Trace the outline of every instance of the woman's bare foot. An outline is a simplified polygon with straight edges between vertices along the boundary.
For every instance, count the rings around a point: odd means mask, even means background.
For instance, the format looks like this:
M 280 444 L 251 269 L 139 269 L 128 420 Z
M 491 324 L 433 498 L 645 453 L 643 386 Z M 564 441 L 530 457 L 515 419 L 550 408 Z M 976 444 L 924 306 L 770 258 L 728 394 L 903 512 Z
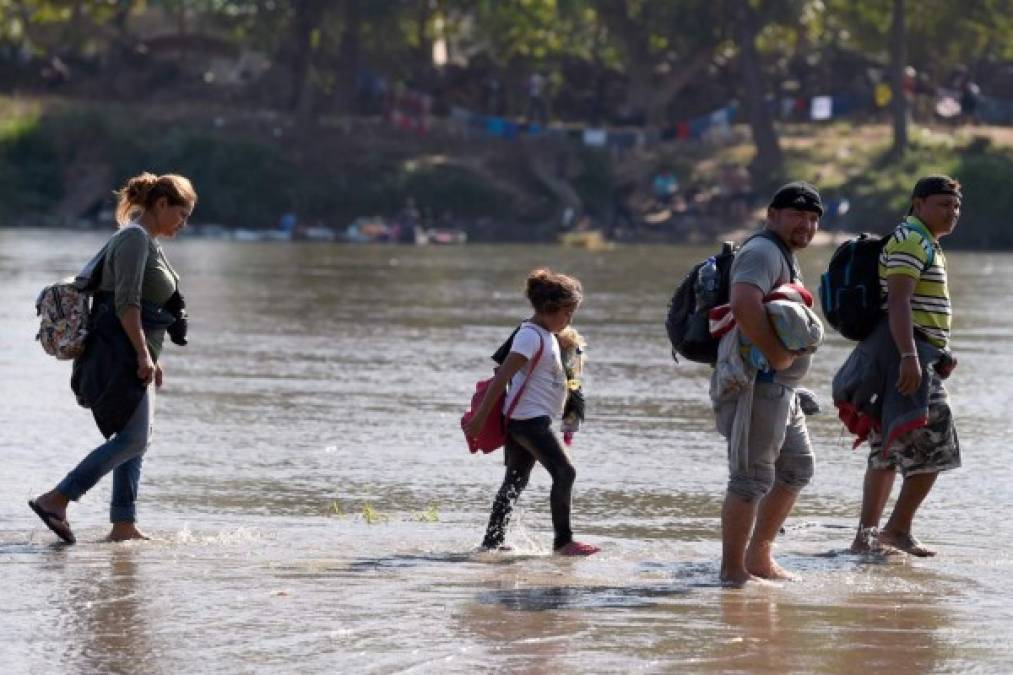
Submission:
M 796 577 L 780 566 L 773 558 L 773 548 L 771 544 L 748 548 L 746 555 L 745 566 L 747 571 L 757 577 L 770 580 L 795 580 Z
M 150 538 L 137 529 L 135 523 L 131 522 L 117 522 L 112 524 L 112 528 L 106 540 L 112 542 L 118 542 L 132 540 L 150 540 Z
M 930 557 L 935 556 L 937 552 L 924 546 L 909 532 L 902 533 L 884 529 L 879 532 L 878 538 L 881 543 L 886 546 L 895 548 L 917 557 Z

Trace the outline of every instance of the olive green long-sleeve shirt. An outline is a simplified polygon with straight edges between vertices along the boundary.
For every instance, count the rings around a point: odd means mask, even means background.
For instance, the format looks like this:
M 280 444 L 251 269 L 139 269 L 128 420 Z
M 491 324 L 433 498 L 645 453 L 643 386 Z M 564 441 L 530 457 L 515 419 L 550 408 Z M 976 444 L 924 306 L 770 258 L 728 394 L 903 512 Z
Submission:
M 123 227 L 110 240 L 105 258 L 99 290 L 113 292 L 116 314 L 121 317 L 125 309 L 130 306 L 141 307 L 141 300 L 164 304 L 178 288 L 179 276 L 171 266 L 158 242 L 139 226 L 131 224 Z M 165 329 L 145 330 L 146 343 L 153 358 L 157 359 L 162 347 Z

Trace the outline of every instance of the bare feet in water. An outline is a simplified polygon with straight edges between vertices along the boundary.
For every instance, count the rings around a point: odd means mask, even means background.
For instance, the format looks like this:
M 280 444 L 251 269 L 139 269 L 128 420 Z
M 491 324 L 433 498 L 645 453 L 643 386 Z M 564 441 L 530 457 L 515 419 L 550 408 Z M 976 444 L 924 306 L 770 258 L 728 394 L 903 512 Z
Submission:
M 860 527 L 850 548 L 850 553 L 862 555 L 869 554 L 883 556 L 898 556 L 903 554 L 903 551 L 883 541 L 879 530 L 875 527 Z
M 753 575 L 762 579 L 769 580 L 796 581 L 798 577 L 789 572 L 772 560 L 757 564 L 750 564 L 748 568 Z
M 798 578 L 783 568 L 772 557 L 772 547 L 768 545 L 748 550 L 746 556 L 746 568 L 750 574 L 762 579 L 793 581 Z
M 732 588 L 743 588 L 747 583 L 754 582 L 761 582 L 764 580 L 759 577 L 755 576 L 744 569 L 732 572 L 721 570 L 720 579 L 722 585 Z
M 117 522 L 112 524 L 112 528 L 105 541 L 114 542 L 119 542 L 131 540 L 150 540 L 150 538 L 137 529 L 135 523 L 131 522 Z
M 875 527 L 859 527 L 850 548 L 850 552 L 856 554 L 881 553 L 884 547 L 879 538 L 879 530 Z
M 936 551 L 928 548 L 919 542 L 910 532 L 902 533 L 884 529 L 879 532 L 878 538 L 881 543 L 886 546 L 895 548 L 917 557 L 931 557 L 936 555 Z

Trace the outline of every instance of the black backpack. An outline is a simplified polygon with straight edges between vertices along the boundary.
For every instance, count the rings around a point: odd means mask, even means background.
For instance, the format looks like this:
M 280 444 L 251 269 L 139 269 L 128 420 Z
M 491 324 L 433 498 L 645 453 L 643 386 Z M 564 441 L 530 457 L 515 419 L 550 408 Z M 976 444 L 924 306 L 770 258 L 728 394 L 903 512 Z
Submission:
M 719 254 L 696 264 L 683 278 L 677 286 L 670 301 L 666 321 L 666 328 L 671 345 L 673 358 L 678 364 L 680 356 L 691 361 L 714 365 L 717 360 L 718 347 L 720 340 L 710 335 L 709 314 L 711 309 L 728 302 L 730 294 L 730 271 L 735 255 L 739 249 L 734 243 L 725 241 Z M 701 305 L 697 307 L 697 288 L 701 271 L 712 261 L 716 271 L 716 286 Z M 746 241 L 758 236 L 769 238 L 777 244 L 788 264 L 793 279 L 798 278 L 798 274 L 792 262 L 790 253 L 784 243 L 774 234 L 765 230 L 749 237 Z
M 884 247 L 893 235 L 893 231 L 881 237 L 864 233 L 840 245 L 831 257 L 827 271 L 821 275 L 819 297 L 823 313 L 829 324 L 843 336 L 851 340 L 860 341 L 868 337 L 884 315 L 879 275 L 879 258 Z M 934 249 L 927 247 L 928 259 L 926 269 L 932 265 L 934 258 Z

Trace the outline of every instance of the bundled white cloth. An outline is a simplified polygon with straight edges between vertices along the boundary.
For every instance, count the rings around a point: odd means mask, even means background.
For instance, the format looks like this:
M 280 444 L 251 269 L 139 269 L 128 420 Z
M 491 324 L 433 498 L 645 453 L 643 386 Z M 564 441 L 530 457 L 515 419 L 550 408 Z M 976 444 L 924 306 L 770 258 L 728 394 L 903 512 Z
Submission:
M 766 370 L 768 365 L 761 351 L 741 334 L 729 307 L 725 305 L 711 310 L 711 335 L 721 335 L 716 366 L 711 378 L 710 395 L 715 413 L 721 404 L 736 400 L 736 412 L 731 428 L 717 430 L 730 439 L 732 448 L 745 449 L 749 432 L 754 384 L 758 370 Z M 764 300 L 766 311 L 777 335 L 787 350 L 811 354 L 821 345 L 824 338 L 824 329 L 819 317 L 812 311 L 813 297 L 805 288 L 797 284 L 785 284 L 774 289 Z M 737 466 L 744 469 L 748 458 L 740 457 L 735 460 Z

